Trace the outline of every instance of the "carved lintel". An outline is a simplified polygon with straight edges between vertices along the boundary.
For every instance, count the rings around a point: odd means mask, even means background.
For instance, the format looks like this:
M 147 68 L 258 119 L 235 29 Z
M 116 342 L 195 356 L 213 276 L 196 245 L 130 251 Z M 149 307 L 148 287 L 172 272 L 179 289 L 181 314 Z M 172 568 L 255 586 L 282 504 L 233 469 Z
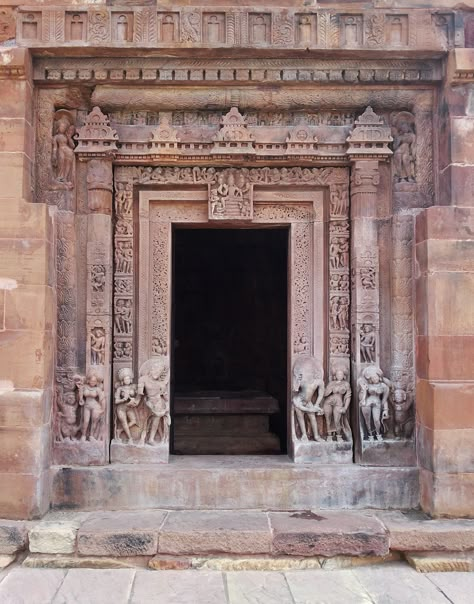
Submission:
M 214 183 L 208 185 L 209 191 L 209 220 L 251 220 L 253 217 L 253 185 L 250 181 L 247 173 L 242 170 L 227 169 L 222 171 L 217 171 L 217 176 Z

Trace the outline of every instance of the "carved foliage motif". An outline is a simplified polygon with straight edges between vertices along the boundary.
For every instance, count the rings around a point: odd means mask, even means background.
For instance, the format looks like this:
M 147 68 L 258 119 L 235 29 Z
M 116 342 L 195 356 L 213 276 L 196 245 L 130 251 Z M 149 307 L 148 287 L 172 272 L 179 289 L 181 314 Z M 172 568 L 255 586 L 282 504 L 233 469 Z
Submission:
M 8 7 L 0 9 L 0 42 L 2 42 L 15 38 L 15 19 L 14 14 L 12 9 Z
M 105 9 L 93 9 L 89 12 L 88 19 L 88 43 L 99 44 L 106 42 L 110 39 L 110 13 Z
M 284 12 L 273 14 L 272 33 L 272 39 L 274 44 L 285 46 L 291 46 L 294 42 L 295 37 L 294 32 L 294 16 Z M 309 43 L 311 40 L 311 33 L 310 31 L 308 41 Z M 310 28 L 311 30 L 311 23 Z
M 200 43 L 201 39 L 201 14 L 197 11 L 183 11 L 181 18 L 181 38 L 182 42 Z
M 383 46 L 385 39 L 385 15 L 378 13 L 374 13 L 366 18 L 365 23 L 365 39 L 368 46 L 373 47 L 378 47 Z

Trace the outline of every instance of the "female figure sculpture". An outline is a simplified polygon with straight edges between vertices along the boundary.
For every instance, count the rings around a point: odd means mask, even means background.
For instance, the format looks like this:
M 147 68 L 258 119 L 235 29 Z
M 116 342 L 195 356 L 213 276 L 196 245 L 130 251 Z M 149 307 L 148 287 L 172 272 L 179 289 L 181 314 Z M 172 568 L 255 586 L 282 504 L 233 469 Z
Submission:
M 52 140 L 52 165 L 55 170 L 55 179 L 57 188 L 71 189 L 73 185 L 74 150 L 75 146 L 73 139 L 75 129 L 73 124 L 71 115 L 66 111 L 58 111 L 55 116 L 56 132 Z
M 328 383 L 325 392 L 325 397 L 323 407 L 326 423 L 327 434 L 326 441 L 332 441 L 335 435 L 337 441 L 352 441 L 352 434 L 347 413 L 351 399 L 351 388 L 349 383 L 346 379 L 346 371 L 342 366 L 334 368 L 333 375 L 333 380 Z
M 86 377 L 84 385 L 79 386 L 79 405 L 83 407 L 81 441 L 92 440 L 102 440 L 103 436 L 100 432 L 102 418 L 105 413 L 105 395 L 101 385 L 102 381 L 96 372 L 90 371 Z
M 370 365 L 363 370 L 358 381 L 359 404 L 366 429 L 366 438 L 370 441 L 374 441 L 374 431 L 376 440 L 383 440 L 382 433 L 382 425 L 384 433 L 386 430 L 382 423 L 389 418 L 389 414 L 388 399 L 391 386 L 391 382 L 383 376 L 382 370 L 378 367 L 374 365 Z
M 127 368 L 122 368 L 118 373 L 119 383 L 116 388 L 114 401 L 115 403 L 116 421 L 115 430 L 115 438 L 118 439 L 121 431 L 125 432 L 128 439 L 128 444 L 133 444 L 132 434 L 131 436 L 130 428 L 134 426 L 139 426 L 136 411 L 139 401 L 137 397 L 137 386 L 132 383 L 133 379 L 133 373 L 131 369 Z
M 306 356 L 301 356 L 295 362 L 293 368 L 293 374 L 292 389 L 293 395 L 292 400 L 296 418 L 300 431 L 302 441 L 308 441 L 308 435 L 306 425 L 306 418 L 308 419 L 311 429 L 313 441 L 321 441 L 318 430 L 316 415 L 323 415 L 323 410 L 320 405 L 324 395 L 324 391 L 323 370 L 321 365 L 314 357 Z M 312 401 L 316 395 L 316 401 Z

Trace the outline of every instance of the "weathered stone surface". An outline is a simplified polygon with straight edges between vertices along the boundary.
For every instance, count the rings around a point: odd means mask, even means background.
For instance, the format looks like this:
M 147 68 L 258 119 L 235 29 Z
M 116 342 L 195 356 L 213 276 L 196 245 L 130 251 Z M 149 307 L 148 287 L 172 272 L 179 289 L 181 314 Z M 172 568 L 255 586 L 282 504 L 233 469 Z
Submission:
M 385 600 L 388 593 L 391 602 L 429 602 L 435 604 L 447 604 L 444 596 L 434 585 L 405 565 L 397 564 L 392 565 L 386 565 L 380 568 L 372 567 L 361 568 L 357 570 L 357 578 L 359 583 L 367 592 L 370 596 L 372 602 L 381 602 Z
M 317 569 L 321 568 L 321 559 L 316 557 L 312 558 L 269 557 L 243 557 L 237 556 L 227 558 L 223 557 L 193 558 L 191 562 L 192 568 L 199 569 L 221 571 L 275 571 Z
M 270 522 L 273 533 L 272 553 L 309 556 L 364 555 L 385 555 L 389 552 L 388 535 L 379 520 L 374 517 L 346 512 L 328 512 L 322 511 L 317 513 L 309 512 L 279 513 L 270 513 Z
M 156 570 L 181 570 L 188 569 L 192 568 L 192 562 L 190 558 L 167 557 L 162 555 L 158 555 L 150 559 L 148 563 L 149 568 Z
M 127 604 L 130 598 L 134 576 L 134 570 L 123 569 L 103 570 L 99 573 L 93 570 L 80 569 L 80 570 L 73 569 L 68 571 L 66 576 L 57 593 L 54 600 L 59 603 L 66 604 L 69 602 L 79 602 L 84 596 L 84 585 L 87 584 L 94 595 L 94 599 L 98 602 L 103 601 L 109 601 L 111 599 L 118 604 Z
M 142 557 L 138 556 L 128 557 L 113 557 L 101 556 L 99 557 L 87 556 L 59 555 L 29 554 L 22 563 L 22 567 L 33 568 L 56 568 L 61 569 L 78 568 L 101 569 L 140 568 L 146 568 L 150 557 Z
M 449 574 L 433 572 L 429 576 L 429 580 L 436 585 L 449 600 L 458 604 L 468 604 L 472 599 L 472 590 L 474 583 L 474 577 L 472 573 L 450 572 Z
M 26 548 L 28 543 L 28 530 L 26 522 L 16 521 L 8 521 L 2 520 L 0 523 L 0 554 L 13 554 Z
M 202 602 L 208 604 L 223 604 L 226 600 L 226 596 L 222 573 L 201 571 L 200 573 L 170 570 L 164 573 L 153 573 L 149 571 L 137 571 L 130 604 L 182 604 L 186 602 Z
M 271 545 L 271 535 L 266 514 L 257 512 L 221 511 L 211 512 L 189 511 L 170 512 L 160 532 L 159 543 L 159 552 L 167 554 L 192 554 L 197 555 L 205 553 L 210 554 L 216 553 L 254 554 L 269 553 Z
M 396 512 L 388 512 L 379 516 L 389 533 L 390 550 L 415 551 L 419 552 L 426 551 L 448 551 L 452 552 L 474 550 L 474 520 L 433 520 L 428 518 L 420 519 Z
M 239 572 L 229 572 L 226 577 L 227 581 L 227 588 L 229 604 L 239 604 L 246 601 L 250 604 L 258 604 L 262 602 L 285 604 L 293 604 L 294 601 L 285 578 L 282 574 L 273 573 L 262 571 L 243 571 Z
M 349 571 L 334 570 L 328 573 L 313 571 L 306 571 L 304 574 L 305 580 L 301 582 L 301 574 L 297 572 L 288 572 L 284 574 L 286 578 L 295 602 L 312 604 L 322 600 L 330 604 L 336 604 L 342 602 L 348 602 L 360 604 L 366 604 L 371 601 L 366 589 L 362 586 L 354 575 Z
M 438 553 L 413 553 L 406 554 L 406 559 L 410 565 L 418 571 L 427 573 L 436 572 L 451 572 L 455 571 L 464 572 L 469 572 L 474 571 L 474 554 L 462 553 L 450 553 L 446 552 Z
M 94 513 L 80 528 L 78 534 L 78 551 L 80 555 L 115 556 L 150 555 L 156 554 L 158 546 L 158 534 L 163 521 L 166 517 L 166 512 L 158 511 L 144 511 L 139 513 L 127 512 Z
M 79 526 L 79 522 L 69 521 L 47 521 L 39 523 L 29 531 L 29 551 L 33 553 L 56 554 L 66 554 L 75 552 L 76 542 L 76 537 Z
M 1 583 L 0 598 L 2 601 L 10 603 L 23 602 L 31 596 L 24 593 L 28 586 L 34 585 L 34 597 L 36 602 L 44 604 L 52 602 L 59 588 L 65 577 L 66 571 L 58 569 L 30 569 L 28 573 L 28 582 L 25 581 L 25 570 L 21 568 L 13 568 L 5 577 Z
M 12 554 L 0 554 L 0 570 L 2 570 L 6 568 L 15 561 L 16 557 L 16 555 Z

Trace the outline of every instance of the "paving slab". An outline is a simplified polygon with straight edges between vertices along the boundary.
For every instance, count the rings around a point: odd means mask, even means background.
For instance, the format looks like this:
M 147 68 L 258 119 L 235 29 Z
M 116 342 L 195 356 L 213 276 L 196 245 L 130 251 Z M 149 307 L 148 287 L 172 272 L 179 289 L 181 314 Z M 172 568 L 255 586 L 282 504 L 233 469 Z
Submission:
M 379 516 L 381 520 L 389 532 L 390 548 L 394 550 L 403 551 L 466 551 L 474 549 L 474 520 L 464 519 L 441 519 L 419 518 L 399 512 L 388 512 Z
M 159 552 L 174 555 L 189 554 L 193 555 L 226 553 L 239 554 L 256 554 L 269 553 L 271 549 L 271 534 L 267 514 L 260 512 L 222 511 L 211 512 L 201 511 L 182 511 L 180 512 L 170 512 L 160 532 L 159 541 Z
M 366 589 L 359 583 L 353 573 L 348 570 L 343 570 L 327 572 L 317 571 L 291 571 L 285 573 L 286 578 L 295 604 L 341 604 L 343 601 L 351 604 L 372 604 L 372 600 Z
M 168 570 L 166 571 L 136 571 L 135 579 L 129 604 L 223 604 L 227 602 L 222 572 L 200 572 L 192 571 Z
M 355 571 L 351 571 L 363 587 L 367 590 L 374 604 L 406 603 L 415 604 L 448 604 L 448 600 L 443 595 L 425 576 L 402 564 L 394 564 L 389 566 L 360 568 Z
M 63 520 L 61 521 L 43 521 L 34 526 L 29 532 L 29 551 L 33 553 L 58 554 L 63 554 L 74 553 L 76 546 L 76 535 L 81 522 L 74 520 Z
M 81 555 L 104 556 L 128 556 L 153 555 L 157 553 L 159 531 L 168 512 L 158 511 L 124 512 L 106 512 L 93 514 L 83 523 L 78 532 L 78 551 Z
M 227 590 L 229 600 L 229 604 L 294 604 L 292 596 L 287 582 L 284 573 L 259 571 L 243 571 L 241 572 L 230 572 L 226 573 Z
M 53 604 L 93 604 L 99 604 L 111 602 L 114 604 L 127 604 L 130 597 L 135 571 L 122 569 L 108 570 L 96 570 L 86 569 L 78 570 L 74 569 L 68 571 L 53 601 Z
M 406 560 L 413 568 L 422 573 L 441 572 L 467 572 L 474 571 L 474 552 L 458 552 L 454 553 L 446 552 L 442 552 L 438 553 L 434 552 L 411 552 L 405 554 Z
M 452 572 L 448 573 L 431 573 L 425 576 L 452 602 L 458 604 L 471 604 L 473 600 L 474 588 L 474 573 L 458 572 Z
M 380 521 L 373 516 L 358 513 L 344 512 L 311 512 L 269 513 L 270 522 L 273 533 L 273 540 L 272 553 L 303 556 L 372 555 L 385 556 L 389 551 L 388 534 Z
M 0 554 L 13 554 L 26 548 L 28 541 L 28 531 L 26 523 L 21 521 L 16 521 L 0 520 Z
M 0 583 L 0 603 L 5 604 L 51 604 L 63 581 L 66 574 L 66 570 L 52 569 L 31 569 L 13 568 Z

